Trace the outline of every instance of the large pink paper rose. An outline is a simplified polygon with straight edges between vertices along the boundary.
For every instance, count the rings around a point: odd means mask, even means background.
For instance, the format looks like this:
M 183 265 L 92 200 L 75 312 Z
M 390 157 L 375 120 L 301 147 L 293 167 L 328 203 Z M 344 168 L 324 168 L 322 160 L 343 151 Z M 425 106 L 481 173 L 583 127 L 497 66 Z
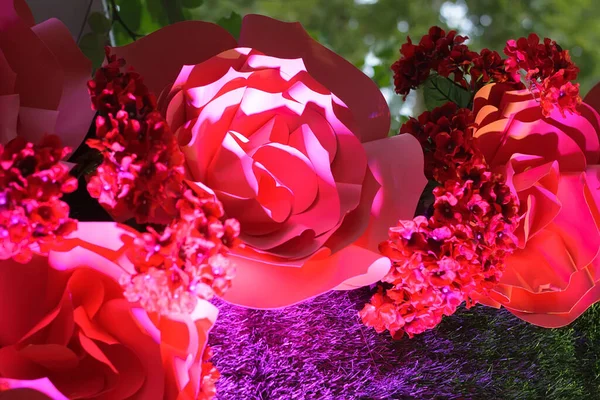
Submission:
M 584 103 L 578 108 L 580 115 L 568 113 L 564 117 L 556 109 L 547 117 L 543 117 L 541 107 L 527 90 L 509 91 L 501 85 L 489 85 L 480 90 L 475 98 L 476 121 L 479 125 L 476 135 L 479 139 L 479 145 L 491 167 L 506 174 L 509 184 L 519 197 L 521 213 L 520 223 L 517 231 L 518 249 L 506 261 L 506 270 L 499 284 L 485 302 L 495 306 L 504 306 L 520 318 L 543 327 L 560 327 L 572 322 L 592 304 L 600 299 L 600 259 L 598 255 L 600 248 L 600 147 L 599 143 L 600 117 L 592 107 Z
M 36 25 L 24 0 L 4 0 L 0 6 L 0 143 L 4 144 L 16 136 L 21 136 L 31 142 L 38 143 L 43 135 L 53 133 L 60 137 L 64 145 L 75 149 L 81 144 L 87 132 L 94 114 L 90 102 L 86 83 L 90 79 L 92 67 L 91 63 L 80 51 L 68 30 L 59 20 L 51 19 Z
M 378 244 L 387 238 L 388 228 L 399 220 L 412 218 L 417 202 L 425 183 L 422 152 L 416 139 L 409 135 L 388 138 L 390 118 L 388 107 L 377 86 L 359 70 L 312 39 L 298 23 L 285 23 L 261 16 L 252 15 L 244 17 L 239 42 L 216 25 L 200 22 L 186 22 L 170 26 L 115 51 L 144 76 L 146 85 L 156 93 L 162 93 L 159 104 L 177 137 L 186 159 L 187 177 L 192 184 L 210 187 L 223 204 L 226 214 L 241 221 L 241 239 L 247 245 L 230 256 L 237 266 L 237 276 L 224 300 L 251 307 L 272 308 L 293 304 L 335 288 L 348 289 L 376 282 L 389 270 L 390 261 L 379 254 Z
M 59 250 L 51 252 L 48 257 L 35 256 L 29 264 L 20 264 L 10 260 L 0 262 L 0 386 L 0 390 L 15 390 L 15 395 L 23 388 L 29 388 L 55 399 L 129 399 L 152 400 L 202 398 L 202 373 L 203 357 L 208 333 L 217 316 L 217 308 L 205 301 L 200 301 L 192 314 L 158 318 L 123 298 L 123 291 L 118 282 L 122 274 L 134 271 L 124 255 L 137 233 L 112 223 L 79 223 L 79 228 L 70 238 L 66 239 Z M 29 396 L 32 392 L 24 392 L 23 396 Z

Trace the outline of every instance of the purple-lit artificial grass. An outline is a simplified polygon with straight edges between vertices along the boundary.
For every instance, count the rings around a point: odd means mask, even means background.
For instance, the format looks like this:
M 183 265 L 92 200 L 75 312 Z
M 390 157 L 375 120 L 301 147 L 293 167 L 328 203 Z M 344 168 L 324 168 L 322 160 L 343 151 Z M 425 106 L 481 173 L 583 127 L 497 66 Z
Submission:
M 462 309 L 442 323 L 437 329 L 412 339 L 393 340 L 386 334 L 378 334 L 362 325 L 357 317 L 357 311 L 369 297 L 368 288 L 351 292 L 333 292 L 296 306 L 274 311 L 247 310 L 219 302 L 221 314 L 210 336 L 210 343 L 214 350 L 214 362 L 222 373 L 218 386 L 219 399 L 435 399 L 532 399 L 541 398 L 564 399 L 599 399 L 600 335 L 597 331 L 585 332 L 600 324 L 584 328 L 583 332 L 571 327 L 560 330 L 547 330 L 526 324 L 504 310 L 477 307 L 470 310 Z M 594 316 L 600 316 L 596 308 Z

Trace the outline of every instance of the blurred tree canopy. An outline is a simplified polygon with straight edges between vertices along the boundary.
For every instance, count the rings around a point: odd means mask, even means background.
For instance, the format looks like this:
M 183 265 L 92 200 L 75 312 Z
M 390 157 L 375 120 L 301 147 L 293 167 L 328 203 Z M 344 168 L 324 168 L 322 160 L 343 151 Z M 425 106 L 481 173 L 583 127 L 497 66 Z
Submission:
M 113 44 L 122 45 L 173 22 L 196 19 L 216 22 L 230 30 L 239 20 L 233 12 L 242 15 L 256 13 L 287 21 L 299 21 L 313 37 L 363 70 L 381 87 L 395 115 L 399 117 L 402 101 L 391 91 L 392 75 L 389 67 L 399 56 L 398 50 L 408 34 L 416 42 L 433 24 L 447 29 L 454 29 L 470 38 L 470 45 L 475 51 L 486 47 L 501 52 L 507 39 L 526 36 L 531 32 L 556 40 L 562 47 L 570 50 L 573 59 L 581 69 L 579 80 L 584 95 L 600 77 L 600 50 L 596 47 L 600 40 L 600 26 L 596 23 L 600 14 L 600 8 L 594 0 L 357 0 L 106 0 L 109 9 L 108 16 L 112 23 L 110 33 Z M 93 37 L 85 37 L 88 48 L 100 42 L 98 49 L 86 49 L 88 54 L 96 52 L 95 60 L 101 59 L 102 37 L 110 32 L 96 29 Z M 92 15 L 89 23 L 100 27 L 99 18 Z M 119 14 L 110 12 L 115 5 Z

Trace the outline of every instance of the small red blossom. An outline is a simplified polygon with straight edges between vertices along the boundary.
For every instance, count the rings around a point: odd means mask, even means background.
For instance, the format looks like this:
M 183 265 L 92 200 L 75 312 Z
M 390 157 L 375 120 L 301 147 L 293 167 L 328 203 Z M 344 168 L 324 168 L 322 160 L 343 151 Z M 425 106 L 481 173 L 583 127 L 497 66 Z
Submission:
M 77 180 L 68 174 L 68 167 L 59 162 L 71 152 L 70 148 L 62 147 L 57 136 L 45 136 L 38 146 L 19 137 L 12 140 L 4 147 L 0 144 L 0 198 L 0 260 L 13 259 L 18 262 L 27 263 L 33 255 L 33 251 L 45 253 L 53 243 L 76 229 L 77 222 L 69 217 L 69 206 L 60 200 L 63 194 L 73 192 L 77 187 Z
M 503 52 L 509 57 L 505 62 L 505 68 L 508 73 L 517 74 L 522 70 L 526 73 L 525 78 L 534 97 L 540 101 L 544 115 L 548 116 L 554 107 L 558 108 L 563 115 L 565 111 L 576 113 L 576 108 L 582 102 L 579 93 L 579 85 L 570 83 L 576 79 L 580 69 L 572 62 L 568 50 L 563 50 L 556 42 L 546 37 L 541 44 L 539 37 L 532 33 L 526 38 L 522 37 L 517 40 L 508 40 Z
M 449 102 L 442 106 L 423 113 L 417 119 L 411 118 L 400 129 L 401 134 L 408 133 L 416 137 L 423 147 L 425 158 L 425 175 L 430 180 L 435 179 L 441 183 L 456 176 L 455 168 L 458 162 L 470 159 L 473 153 L 474 140 L 473 135 L 475 127 L 474 118 L 471 111 L 465 108 L 459 108 L 456 104 Z
M 197 194 L 188 189 L 176 205 L 180 215 L 167 226 L 156 229 L 151 227 L 136 241 L 134 246 L 127 256 L 136 268 L 137 274 L 133 276 L 124 276 L 122 283 L 126 296 L 130 301 L 137 302 L 150 311 L 163 314 L 178 313 L 190 313 L 194 310 L 198 298 L 209 300 L 215 295 L 222 295 L 230 286 L 235 273 L 234 265 L 226 258 L 228 249 L 238 244 L 239 224 L 236 220 L 226 219 L 221 204 L 211 192 Z
M 455 30 L 446 33 L 443 29 L 434 26 L 429 30 L 428 34 L 422 37 L 418 45 L 413 44 L 409 36 L 406 43 L 402 45 L 400 50 L 401 56 L 391 67 L 394 74 L 394 84 L 396 92 L 406 98 L 411 89 L 415 89 L 427 80 L 432 73 L 452 79 L 457 85 L 469 90 L 476 91 L 486 84 L 492 82 L 519 82 L 518 74 L 510 73 L 505 69 L 503 61 L 497 52 L 485 49 L 480 53 L 472 51 L 464 43 L 468 38 L 457 34 Z
M 156 220 L 159 215 L 173 216 L 177 214 L 175 206 L 183 190 L 184 158 L 177 144 L 175 136 L 170 130 L 163 117 L 156 109 L 156 100 L 154 95 L 149 93 L 140 76 L 133 71 L 121 72 L 125 62 L 107 53 L 108 64 L 98 70 L 94 79 L 88 85 L 93 105 L 100 115 L 96 118 L 96 138 L 88 140 L 87 145 L 102 152 L 105 159 L 88 182 L 88 192 L 111 211 L 117 219 L 126 219 L 132 214 L 139 224 Z
M 516 238 L 513 233 L 518 223 L 518 201 L 506 184 L 504 176 L 490 172 L 473 136 L 474 117 L 468 109 L 458 109 L 452 102 L 424 114 L 417 119 L 411 119 L 401 129 L 401 133 L 412 133 L 422 144 L 426 159 L 426 175 L 440 184 L 433 191 L 434 197 L 430 217 L 418 216 L 411 221 L 400 221 L 398 226 L 390 228 L 388 240 L 380 245 L 380 251 L 392 261 L 392 268 L 382 280 L 392 288 L 379 287 L 378 291 L 360 313 L 363 322 L 381 332 L 387 329 L 394 338 L 399 338 L 405 333 L 410 337 L 436 327 L 444 315 L 449 316 L 465 301 L 469 308 L 497 284 L 504 270 L 504 258 L 515 249 Z

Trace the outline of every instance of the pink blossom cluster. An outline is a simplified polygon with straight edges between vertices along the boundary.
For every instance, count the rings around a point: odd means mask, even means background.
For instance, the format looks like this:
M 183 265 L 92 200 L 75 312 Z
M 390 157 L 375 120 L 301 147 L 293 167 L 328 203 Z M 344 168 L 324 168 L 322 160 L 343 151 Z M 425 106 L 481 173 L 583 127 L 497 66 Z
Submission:
M 545 38 L 541 44 L 538 35 L 532 33 L 526 38 L 522 37 L 517 40 L 509 40 L 503 52 L 509 57 L 505 62 L 506 71 L 513 74 L 517 74 L 523 69 L 526 73 L 525 78 L 530 90 L 541 103 L 543 114 L 548 117 L 556 105 L 563 115 L 565 111 L 577 113 L 576 107 L 582 102 L 579 92 L 579 84 L 571 84 L 577 77 L 579 69 L 571 60 L 568 50 L 564 50 L 553 40 Z
M 449 102 L 446 106 L 425 113 L 417 119 L 411 119 L 403 129 L 417 137 L 422 144 L 429 159 L 427 174 L 440 184 L 433 190 L 434 200 L 428 211 L 428 216 L 418 216 L 410 221 L 400 221 L 399 225 L 390 229 L 388 240 L 380 245 L 381 252 L 392 260 L 392 267 L 373 297 L 360 313 L 363 322 L 381 332 L 387 329 L 396 339 L 406 333 L 411 337 L 439 324 L 443 316 L 453 314 L 464 301 L 469 307 L 497 284 L 504 269 L 504 258 L 515 248 L 513 232 L 517 225 L 518 201 L 505 183 L 504 176 L 492 173 L 476 145 L 472 112 L 466 109 L 459 109 Z
M 121 72 L 125 61 L 107 53 L 108 64 L 97 70 L 95 78 L 88 83 L 93 105 L 99 114 L 96 120 L 96 137 L 87 141 L 89 146 L 102 152 L 104 160 L 88 183 L 88 192 L 101 203 L 110 209 L 116 219 L 126 219 L 130 216 L 134 216 L 138 223 L 144 223 L 155 218 L 158 212 L 171 216 L 176 214 L 176 204 L 183 190 L 184 158 L 177 144 L 176 139 L 162 116 L 156 109 L 156 97 L 148 91 L 139 74 L 133 71 Z
M 13 259 L 24 264 L 30 261 L 34 251 L 45 254 L 48 250 L 48 246 L 76 229 L 78 223 L 69 217 L 69 206 L 61 200 L 63 193 L 73 192 L 77 187 L 77 180 L 68 175 L 68 167 L 59 161 L 72 152 L 69 148 L 61 146 L 59 138 L 55 136 L 45 136 L 39 145 L 35 145 L 20 137 L 14 139 L 4 146 L 0 145 L 0 260 Z
M 122 282 L 126 298 L 133 302 L 138 302 L 148 310 L 162 314 L 179 313 L 190 313 L 195 309 L 198 298 L 209 300 L 216 294 L 222 296 L 230 286 L 235 274 L 235 268 L 226 256 L 228 249 L 237 244 L 240 227 L 236 219 L 224 219 L 224 214 L 221 204 L 208 192 L 200 197 L 188 189 L 177 204 L 180 216 L 159 231 L 151 227 L 137 239 L 127 255 L 134 265 L 138 273 L 132 277 L 124 275 Z

